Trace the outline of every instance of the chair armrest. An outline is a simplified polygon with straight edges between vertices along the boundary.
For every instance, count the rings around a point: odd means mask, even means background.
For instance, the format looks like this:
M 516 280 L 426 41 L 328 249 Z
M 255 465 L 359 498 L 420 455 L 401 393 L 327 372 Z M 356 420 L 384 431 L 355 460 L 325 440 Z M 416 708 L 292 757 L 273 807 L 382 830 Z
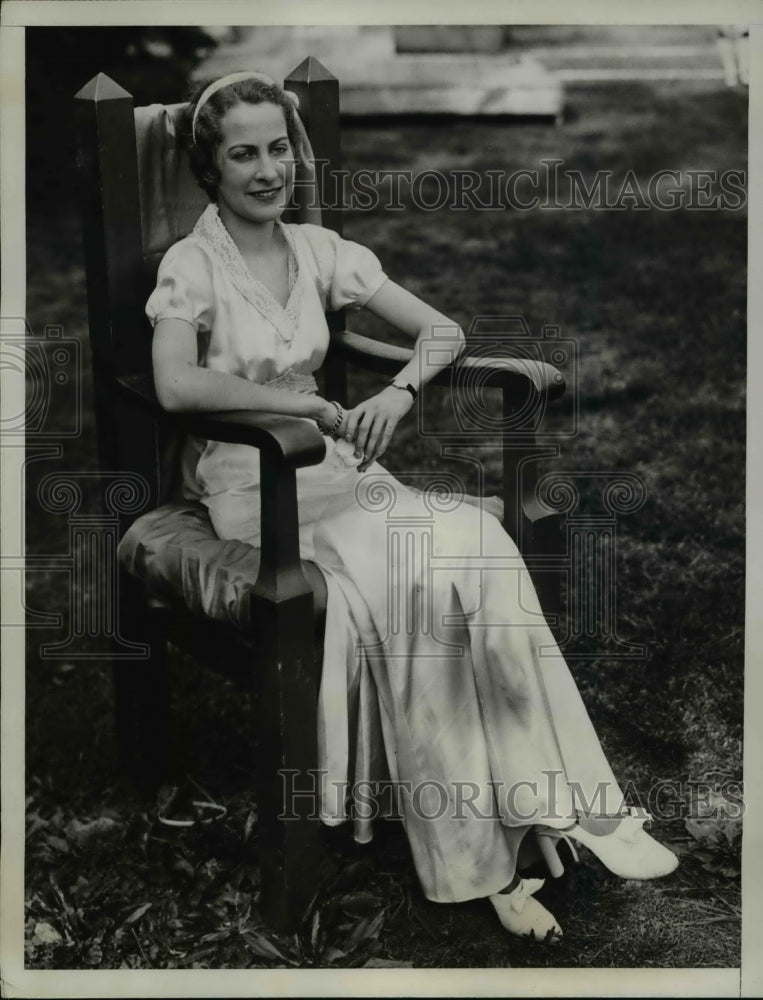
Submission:
M 146 373 L 117 377 L 116 382 L 123 396 L 165 420 L 179 430 L 208 440 L 246 444 L 274 454 L 284 467 L 295 468 L 319 464 L 325 456 L 325 442 L 316 425 L 311 421 L 302 418 L 244 411 L 231 411 L 192 413 L 171 413 L 163 409 L 157 398 L 152 376 Z
M 563 374 L 553 366 L 542 361 L 524 358 L 494 358 L 472 357 L 460 356 L 456 362 L 437 374 L 429 384 L 450 386 L 473 385 L 502 388 L 526 394 L 529 383 L 536 392 L 547 395 L 551 400 L 560 396 L 565 392 L 565 380 Z M 381 374 L 396 375 L 400 368 L 414 356 L 412 349 L 386 344 L 346 330 L 332 333 L 331 350 L 348 362 L 358 367 Z

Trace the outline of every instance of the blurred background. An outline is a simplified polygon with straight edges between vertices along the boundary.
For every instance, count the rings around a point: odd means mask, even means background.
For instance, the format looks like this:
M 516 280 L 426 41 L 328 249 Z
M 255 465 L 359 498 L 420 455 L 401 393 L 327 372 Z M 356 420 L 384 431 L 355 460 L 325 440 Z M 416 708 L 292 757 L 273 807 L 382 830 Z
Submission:
M 578 346 L 568 396 L 548 414 L 548 429 L 568 430 L 576 400 L 580 425 L 549 469 L 634 473 L 647 485 L 647 503 L 618 522 L 616 630 L 624 641 L 647 644 L 648 658 L 635 662 L 599 656 L 591 637 L 574 636 L 564 649 L 616 773 L 645 805 L 660 782 L 674 782 L 675 815 L 660 817 L 655 833 L 681 853 L 683 864 L 669 884 L 621 883 L 586 865 L 547 890 L 546 901 L 566 930 L 552 957 L 507 940 L 483 906 L 437 907 L 422 900 L 404 843 L 392 833 L 364 851 L 347 846 L 348 883 L 325 904 L 319 949 L 265 937 L 256 914 L 256 805 L 251 798 L 251 735 L 245 702 L 213 677 L 197 678 L 188 662 L 175 664 L 187 681 L 200 744 L 197 779 L 229 811 L 224 824 L 170 835 L 117 774 L 108 663 L 41 657 L 39 646 L 67 636 L 73 582 L 59 571 L 27 571 L 27 962 L 38 968 L 240 967 L 277 964 L 360 965 L 373 961 L 422 966 L 733 966 L 739 963 L 739 821 L 697 817 L 696 782 L 716 804 L 728 782 L 741 779 L 744 627 L 744 528 L 747 222 L 744 197 L 732 208 L 654 210 L 423 210 L 405 193 L 403 211 L 348 211 L 344 235 L 371 246 L 392 277 L 468 328 L 480 317 L 522 317 L 534 334 L 553 323 Z M 33 28 L 26 31 L 28 320 L 37 339 L 53 324 L 81 346 L 81 364 L 72 372 L 84 402 L 83 434 L 64 442 L 63 458 L 28 462 L 26 535 L 29 554 L 67 554 L 68 520 L 41 507 L 35 487 L 50 471 L 95 470 L 86 297 L 74 167 L 72 97 L 93 75 L 104 71 L 143 104 L 181 102 L 193 80 L 253 66 L 282 79 L 309 54 L 318 58 L 341 80 L 345 169 L 519 171 L 556 158 L 591 184 L 597 171 L 610 171 L 617 188 L 630 171 L 644 190 L 658 170 L 677 170 L 685 191 L 690 171 L 747 172 L 747 99 L 743 33 L 730 26 L 475 26 L 71 28 Z M 385 463 L 389 469 L 464 470 L 410 424 L 401 428 Z M 601 501 L 593 478 L 582 485 L 580 515 L 596 516 Z M 64 394 L 51 402 L 51 427 L 68 425 L 72 398 Z M 499 489 L 500 455 L 484 454 L 484 489 Z M 373 336 L 396 336 L 362 315 L 354 327 Z M 445 406 L 431 393 L 426 412 L 447 429 Z M 61 627 L 40 628 L 34 614 L 60 613 Z M 377 386 L 365 375 L 354 382 L 355 399 Z M 338 946 L 354 925 L 355 952 Z M 95 488 L 84 499 L 95 509 Z
M 309 53 L 322 61 L 342 81 L 342 110 L 348 114 L 368 116 L 381 113 L 458 112 L 477 114 L 546 114 L 558 117 L 564 112 L 564 86 L 646 81 L 745 82 L 746 68 L 739 79 L 737 50 L 743 54 L 743 44 L 733 45 L 732 26 L 637 26 L 427 25 L 423 26 L 271 27 L 79 27 L 31 28 L 27 34 L 28 178 L 34 198 L 52 196 L 59 183 L 70 179 L 72 155 L 63 156 L 55 166 L 45 152 L 55 135 L 56 148 L 71 154 L 71 95 L 96 73 L 105 70 L 134 96 L 136 104 L 171 103 L 186 99 L 189 81 L 254 66 L 280 80 Z

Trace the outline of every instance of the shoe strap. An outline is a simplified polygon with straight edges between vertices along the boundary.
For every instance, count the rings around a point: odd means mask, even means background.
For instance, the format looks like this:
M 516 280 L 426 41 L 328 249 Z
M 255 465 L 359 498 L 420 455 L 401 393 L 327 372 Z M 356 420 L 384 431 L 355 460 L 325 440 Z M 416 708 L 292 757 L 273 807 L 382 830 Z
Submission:
M 573 859 L 575 863 L 579 863 L 579 856 L 574 843 L 570 836 L 564 831 L 560 831 L 560 839 L 563 839 L 566 843 L 571 852 Z
M 575 863 L 579 863 L 579 856 L 573 841 L 565 829 L 557 829 L 549 827 L 545 827 L 541 825 L 536 828 L 538 837 L 547 837 L 556 840 L 564 840 L 571 852 Z
M 510 893 L 506 895 L 506 897 L 514 911 L 518 913 L 524 909 L 528 899 L 541 889 L 545 883 L 545 879 L 521 879 L 517 887 Z

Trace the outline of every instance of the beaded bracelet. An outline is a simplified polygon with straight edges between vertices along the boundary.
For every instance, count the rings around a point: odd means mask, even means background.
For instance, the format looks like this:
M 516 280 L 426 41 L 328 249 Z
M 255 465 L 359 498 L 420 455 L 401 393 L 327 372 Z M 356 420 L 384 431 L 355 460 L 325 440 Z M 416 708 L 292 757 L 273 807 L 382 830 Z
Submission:
M 333 436 L 340 427 L 344 419 L 344 409 L 337 401 L 331 401 L 331 404 L 336 408 L 337 414 L 335 421 L 329 428 L 321 421 L 319 424 L 321 431 L 329 436 Z

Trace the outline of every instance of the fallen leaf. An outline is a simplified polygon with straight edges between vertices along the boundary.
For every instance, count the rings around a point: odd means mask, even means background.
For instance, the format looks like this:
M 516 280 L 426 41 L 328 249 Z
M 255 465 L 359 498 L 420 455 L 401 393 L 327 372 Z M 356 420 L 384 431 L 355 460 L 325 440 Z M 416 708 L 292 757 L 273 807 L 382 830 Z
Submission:
M 371 939 L 377 939 L 385 916 L 385 911 L 383 911 L 372 918 L 365 918 L 358 923 L 351 933 L 348 939 L 347 944 L 354 947 L 363 941 Z
M 114 820 L 107 817 L 100 817 L 88 822 L 81 822 L 75 818 L 71 820 L 67 827 L 67 831 L 78 843 L 82 843 L 87 840 L 92 836 L 105 834 L 113 831 L 119 826 Z
M 250 932 L 243 935 L 244 939 L 255 954 L 261 957 L 276 959 L 285 962 L 289 961 L 273 943 L 268 939 L 261 935 Z
M 67 915 L 74 915 L 74 910 L 67 900 L 59 886 L 53 874 L 51 873 L 49 878 L 52 887 L 55 894 Z
M 35 924 L 34 935 L 34 942 L 41 944 L 54 944 L 62 940 L 62 938 L 58 931 L 47 922 L 39 922 Z
M 34 832 L 39 829 L 49 825 L 48 820 L 44 819 L 36 812 L 27 813 L 26 822 L 26 827 L 27 837 L 31 837 Z
M 714 845 L 718 843 L 721 832 L 717 821 L 709 820 L 696 820 L 688 817 L 685 821 L 685 827 L 694 839 L 707 846 Z
M 687 855 L 691 850 L 691 849 L 688 843 L 673 840 L 671 841 L 661 841 L 679 857 Z
M 730 879 L 738 878 L 740 874 L 740 869 L 731 864 L 722 863 L 718 866 L 717 871 L 724 876 Z
M 102 949 L 97 945 L 95 945 L 90 948 L 86 954 L 86 960 L 89 965 L 99 965 L 103 958 Z
M 173 869 L 184 874 L 190 878 L 194 878 L 194 869 L 190 862 L 183 858 L 177 860 L 173 866 Z
M 125 924 L 130 924 L 135 922 L 141 918 L 153 904 L 149 901 L 136 908 L 125 920 Z
M 728 842 L 729 846 L 733 846 L 737 841 L 741 839 L 742 831 L 742 824 L 740 820 L 727 820 L 723 823 L 721 828 Z
M 313 919 L 311 933 L 311 946 L 314 950 L 317 945 L 318 937 L 320 929 L 320 911 L 316 911 Z
M 332 887 L 335 891 L 340 892 L 348 890 L 360 884 L 367 884 L 369 876 L 372 870 L 368 862 L 362 861 L 354 861 L 345 867 L 339 874 L 334 881 Z
M 224 928 L 224 929 L 207 933 L 203 935 L 198 939 L 200 943 L 207 943 L 222 940 L 230 937 L 231 933 L 230 928 Z
M 323 955 L 324 961 L 329 962 L 337 961 L 347 957 L 347 953 L 340 949 L 332 946 L 327 948 Z
M 63 853 L 69 853 L 69 844 L 64 839 L 54 835 L 48 835 L 45 839 L 50 846 Z
M 361 968 L 412 968 L 413 966 L 411 962 L 399 961 L 380 958 L 369 958 Z
M 366 916 L 374 912 L 378 911 L 381 901 L 378 897 L 368 892 L 356 892 L 344 896 L 340 901 L 340 908 L 350 916 Z

